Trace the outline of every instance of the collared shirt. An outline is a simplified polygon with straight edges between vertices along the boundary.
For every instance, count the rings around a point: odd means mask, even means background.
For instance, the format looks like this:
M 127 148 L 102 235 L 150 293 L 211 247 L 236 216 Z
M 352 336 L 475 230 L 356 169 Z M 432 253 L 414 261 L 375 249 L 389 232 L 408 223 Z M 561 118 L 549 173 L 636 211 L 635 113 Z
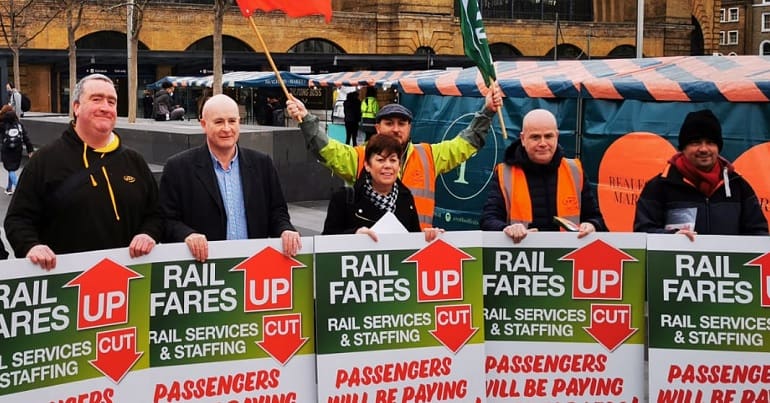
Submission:
M 238 159 L 238 151 L 236 146 L 236 151 L 228 169 L 224 169 L 214 155 L 210 153 L 212 160 L 227 218 L 227 240 L 248 239 L 247 221 L 245 213 L 245 209 L 240 170 Z

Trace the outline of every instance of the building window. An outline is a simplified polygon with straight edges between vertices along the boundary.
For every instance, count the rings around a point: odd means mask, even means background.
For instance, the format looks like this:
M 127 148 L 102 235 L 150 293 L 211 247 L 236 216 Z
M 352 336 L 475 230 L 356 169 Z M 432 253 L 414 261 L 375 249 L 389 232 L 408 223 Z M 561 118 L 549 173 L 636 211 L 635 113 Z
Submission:
M 725 31 L 720 31 L 719 34 L 719 45 L 726 45 L 726 38 Z
M 760 46 L 760 55 L 765 56 L 770 56 L 770 41 L 763 41 Z
M 738 32 L 739 31 L 736 30 L 732 31 L 728 31 L 727 34 L 727 45 L 737 45 L 738 43 Z
M 287 53 L 309 53 L 332 54 L 344 54 L 345 52 L 343 49 L 334 43 L 325 39 L 317 38 L 311 38 L 299 42 L 287 50 Z
M 766 32 L 770 31 L 770 13 L 763 13 L 762 16 L 762 21 L 761 30 L 762 32 Z
M 735 7 L 728 9 L 728 22 L 738 22 L 739 20 L 739 8 Z
M 725 8 L 720 8 L 720 21 L 721 23 L 726 22 L 725 15 L 726 17 L 726 12 Z
M 479 0 L 479 8 L 484 19 L 492 18 L 509 19 L 523 19 L 532 20 L 555 21 L 557 13 L 560 21 L 593 21 L 593 0 L 483 0 Z M 459 16 L 459 0 L 455 0 L 455 16 Z

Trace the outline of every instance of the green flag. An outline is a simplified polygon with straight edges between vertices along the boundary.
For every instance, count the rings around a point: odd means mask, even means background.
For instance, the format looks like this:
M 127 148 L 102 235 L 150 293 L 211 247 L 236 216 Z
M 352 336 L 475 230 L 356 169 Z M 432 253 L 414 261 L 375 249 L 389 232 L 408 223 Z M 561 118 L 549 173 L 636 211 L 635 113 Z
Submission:
M 460 6 L 460 14 L 461 26 L 465 55 L 475 62 L 481 73 L 487 87 L 489 87 L 492 79 L 496 80 L 495 70 L 493 64 L 490 52 L 487 37 L 483 25 L 481 14 L 478 5 L 477 0 L 459 0 Z

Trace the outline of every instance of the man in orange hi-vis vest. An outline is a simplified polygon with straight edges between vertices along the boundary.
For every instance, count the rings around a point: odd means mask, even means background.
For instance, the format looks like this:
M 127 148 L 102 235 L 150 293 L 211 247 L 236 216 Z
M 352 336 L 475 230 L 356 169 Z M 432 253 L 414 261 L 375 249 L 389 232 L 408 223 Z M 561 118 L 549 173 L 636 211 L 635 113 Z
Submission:
M 543 109 L 536 109 L 526 114 L 523 120 L 521 136 L 505 150 L 504 162 L 497 165 L 492 182 L 499 184 L 490 189 L 480 220 L 481 230 L 502 231 L 517 243 L 524 239 L 530 231 L 556 231 L 563 230 L 576 231 L 579 239 L 595 231 L 606 231 L 606 226 L 579 160 L 566 158 L 558 142 L 558 130 L 556 120 L 552 113 Z
M 484 144 L 493 118 L 502 104 L 502 92 L 496 84 L 486 95 L 484 107 L 476 113 L 470 124 L 455 137 L 441 142 L 432 144 L 424 143 L 415 144 L 411 143 L 412 112 L 402 105 L 390 104 L 383 106 L 376 115 L 375 124 L 377 133 L 396 137 L 404 147 L 401 159 L 399 177 L 405 186 L 409 188 L 414 198 L 421 228 L 425 230 L 432 227 L 435 204 L 435 180 L 437 176 L 453 169 L 474 155 Z M 320 124 L 317 116 L 309 113 L 301 101 L 295 99 L 287 101 L 287 112 L 296 120 L 302 121 L 299 125 L 309 149 L 333 172 L 349 183 L 353 183 L 363 168 L 365 146 L 361 145 L 355 147 L 330 139 Z

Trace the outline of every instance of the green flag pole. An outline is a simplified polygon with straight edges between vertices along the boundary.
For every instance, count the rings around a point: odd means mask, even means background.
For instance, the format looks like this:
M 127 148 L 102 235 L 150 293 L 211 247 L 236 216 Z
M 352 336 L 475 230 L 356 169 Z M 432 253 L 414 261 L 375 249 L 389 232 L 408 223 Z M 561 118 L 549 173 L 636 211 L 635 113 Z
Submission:
M 503 110 L 502 112 L 503 107 L 502 103 L 497 111 L 498 116 L 502 132 L 502 136 L 503 140 L 508 138 L 507 131 L 504 121 Z M 499 84 L 495 81 L 491 83 L 496 86 Z
M 492 60 L 487 38 L 484 29 L 481 13 L 478 6 L 477 0 L 460 0 L 460 18 L 464 49 L 466 56 L 475 62 L 483 78 L 486 85 L 490 90 L 494 90 L 493 86 L 497 85 L 495 67 Z M 507 139 L 507 131 L 504 122 L 501 105 L 498 109 L 498 115 L 501 126 L 504 139 Z

